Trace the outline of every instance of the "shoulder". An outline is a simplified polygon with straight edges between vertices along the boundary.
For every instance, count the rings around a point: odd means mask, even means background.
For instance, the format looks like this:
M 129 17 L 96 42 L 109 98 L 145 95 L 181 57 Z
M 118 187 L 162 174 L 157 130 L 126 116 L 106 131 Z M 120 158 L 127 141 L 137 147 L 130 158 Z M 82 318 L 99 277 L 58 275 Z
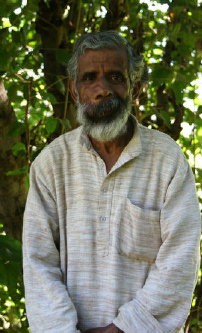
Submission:
M 175 169 L 180 168 L 182 172 L 189 168 L 189 164 L 180 146 L 168 135 L 164 133 L 157 130 L 148 128 L 142 125 L 138 125 L 139 127 L 142 145 L 143 151 L 147 156 L 151 156 L 157 164 L 157 161 L 168 169 L 171 168 Z
M 64 159 L 69 157 L 67 156 L 73 153 L 77 146 L 78 148 L 81 131 L 81 127 L 79 127 L 62 135 L 61 135 L 55 139 L 43 149 L 35 159 L 33 163 L 32 162 L 33 165 L 53 163 L 55 164 L 59 160 Z
M 155 152 L 159 152 L 170 155 L 175 154 L 183 154 L 180 146 L 168 135 L 164 133 L 157 130 L 148 128 L 140 124 L 138 124 L 139 130 L 140 130 L 141 140 L 143 143 L 144 147 L 148 147 L 150 150 L 152 145 Z

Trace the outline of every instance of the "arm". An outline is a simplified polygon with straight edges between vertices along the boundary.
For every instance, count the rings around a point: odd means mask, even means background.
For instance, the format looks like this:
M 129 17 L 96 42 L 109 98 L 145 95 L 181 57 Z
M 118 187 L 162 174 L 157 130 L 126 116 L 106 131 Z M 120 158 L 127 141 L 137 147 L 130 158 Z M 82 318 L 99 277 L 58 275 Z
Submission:
M 77 320 L 77 316 L 75 308 L 68 295 L 67 289 L 64 283 L 60 267 L 59 242 L 59 232 L 57 210 L 55 201 L 52 192 L 49 191 L 45 184 L 45 171 L 41 170 L 37 172 L 33 163 L 30 174 L 30 187 L 24 216 L 23 239 L 24 282 L 25 286 L 26 302 L 27 313 L 31 330 L 32 333 L 74 333 L 79 332 L 76 328 Z
M 200 223 L 200 217 L 198 203 L 196 196 L 193 176 L 188 164 L 183 158 L 181 165 L 177 170 L 172 180 L 169 185 L 161 212 L 161 232 L 162 244 L 160 248 L 155 262 L 151 268 L 146 281 L 142 289 L 137 292 L 135 299 L 124 305 L 119 309 L 118 317 L 114 320 L 114 324 L 127 333 L 139 332 L 144 333 L 152 332 L 159 333 L 171 333 L 179 332 L 185 321 L 189 311 L 191 303 L 193 291 L 196 283 L 199 260 Z

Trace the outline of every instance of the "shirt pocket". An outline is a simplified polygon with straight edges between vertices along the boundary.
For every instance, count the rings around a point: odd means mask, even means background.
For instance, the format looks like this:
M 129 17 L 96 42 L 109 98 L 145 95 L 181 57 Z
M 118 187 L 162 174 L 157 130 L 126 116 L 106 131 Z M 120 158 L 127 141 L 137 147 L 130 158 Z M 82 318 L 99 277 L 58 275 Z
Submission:
M 117 234 L 118 234 L 116 247 L 117 246 L 119 254 L 124 255 L 132 259 L 150 262 L 151 263 L 155 261 L 159 248 L 161 244 L 160 219 L 160 211 L 156 211 L 148 209 L 143 209 L 135 205 L 128 199 L 126 199 L 125 208 L 124 206 L 122 218 L 118 227 Z

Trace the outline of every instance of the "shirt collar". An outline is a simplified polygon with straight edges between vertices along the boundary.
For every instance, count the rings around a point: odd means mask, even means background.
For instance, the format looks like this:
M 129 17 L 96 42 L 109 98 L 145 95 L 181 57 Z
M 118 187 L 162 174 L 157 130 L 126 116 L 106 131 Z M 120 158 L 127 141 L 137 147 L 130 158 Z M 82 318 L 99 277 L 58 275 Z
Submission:
M 115 165 L 114 166 L 111 171 L 116 167 L 117 168 L 124 164 L 128 161 L 140 155 L 142 151 L 142 147 L 141 136 L 139 125 L 137 120 L 134 115 L 129 116 L 131 117 L 133 124 L 134 128 L 134 132 L 132 138 L 124 149 Z M 81 125 L 81 130 L 79 138 L 79 142 L 82 147 L 86 150 L 94 154 L 98 154 L 97 153 L 94 149 L 88 137 L 85 132 L 84 128 Z
M 134 133 L 131 139 L 127 145 L 122 152 L 119 158 L 115 164 L 110 171 L 110 173 L 121 167 L 129 161 L 140 155 L 142 151 L 142 147 L 140 130 L 139 125 L 136 119 L 132 114 L 131 116 L 134 126 Z

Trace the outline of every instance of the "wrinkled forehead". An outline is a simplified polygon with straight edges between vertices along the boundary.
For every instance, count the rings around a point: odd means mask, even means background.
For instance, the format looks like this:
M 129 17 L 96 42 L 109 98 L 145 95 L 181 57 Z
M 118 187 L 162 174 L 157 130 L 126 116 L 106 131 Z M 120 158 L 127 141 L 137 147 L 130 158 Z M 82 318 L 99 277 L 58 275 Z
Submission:
M 84 53 L 79 57 L 78 62 L 78 72 L 80 72 L 91 68 L 94 69 L 101 67 L 115 69 L 113 70 L 118 70 L 124 72 L 128 72 L 128 59 L 127 54 L 125 50 L 111 49 L 103 48 L 105 49 L 100 49 L 96 50 L 92 49 L 86 49 Z

